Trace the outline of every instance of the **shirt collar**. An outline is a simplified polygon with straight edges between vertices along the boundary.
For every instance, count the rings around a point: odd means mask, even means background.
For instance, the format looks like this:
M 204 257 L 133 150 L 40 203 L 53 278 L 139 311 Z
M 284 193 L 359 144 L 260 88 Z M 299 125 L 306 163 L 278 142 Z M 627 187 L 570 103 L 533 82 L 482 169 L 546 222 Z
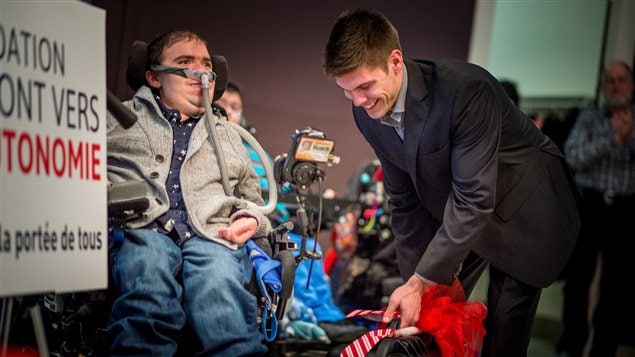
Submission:
M 390 111 L 379 120 L 382 124 L 394 127 L 403 127 L 403 123 L 402 121 L 405 110 L 406 95 L 408 84 L 408 78 L 406 66 L 404 64 L 403 69 L 403 79 L 398 96 L 394 105 L 391 111 Z
M 396 102 L 392 110 L 393 113 L 404 113 L 405 111 L 405 107 L 406 95 L 408 83 L 408 78 L 406 66 L 404 64 L 403 69 L 403 79 L 399 94 L 397 98 Z

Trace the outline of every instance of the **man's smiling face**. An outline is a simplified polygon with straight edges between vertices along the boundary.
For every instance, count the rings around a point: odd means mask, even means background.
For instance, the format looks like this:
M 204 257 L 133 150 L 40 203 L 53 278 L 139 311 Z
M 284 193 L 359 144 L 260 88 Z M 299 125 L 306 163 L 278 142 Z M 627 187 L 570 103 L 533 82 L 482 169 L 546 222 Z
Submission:
M 400 51 L 396 50 L 389 56 L 386 70 L 379 67 L 371 67 L 363 65 L 345 74 L 335 77 L 336 82 L 339 87 L 343 89 L 345 96 L 352 101 L 354 105 L 364 108 L 371 118 L 378 119 L 387 114 L 393 107 L 399 94 L 403 77 L 403 61 Z

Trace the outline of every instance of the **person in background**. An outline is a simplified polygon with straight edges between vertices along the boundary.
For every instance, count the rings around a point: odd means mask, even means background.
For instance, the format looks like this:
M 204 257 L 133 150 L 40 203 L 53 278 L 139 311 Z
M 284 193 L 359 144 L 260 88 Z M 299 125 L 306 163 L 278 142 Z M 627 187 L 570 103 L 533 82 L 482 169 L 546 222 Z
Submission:
M 568 162 L 575 172 L 575 179 L 582 191 L 583 199 L 581 205 L 582 226 L 576 248 L 568 264 L 565 275 L 563 314 L 563 331 L 556 349 L 564 356 L 582 356 L 589 334 L 589 323 L 587 317 L 589 306 L 589 289 L 596 270 L 597 258 L 601 253 L 601 281 L 599 287 L 599 300 L 593 314 L 593 335 L 590 356 L 614 357 L 619 344 L 635 345 L 635 309 L 633 305 L 635 301 L 635 265 L 630 261 L 635 250 L 635 232 L 632 220 L 635 206 L 635 131 L 633 127 L 635 108 L 633 101 L 633 76 L 630 67 L 625 62 L 615 61 L 606 65 L 601 78 L 601 88 L 605 104 L 598 110 L 584 111 L 577 119 L 565 144 L 565 152 Z
M 249 124 L 243 114 L 243 96 L 241 88 L 236 82 L 229 80 L 222 96 L 216 102 L 225 109 L 229 121 L 234 123 L 240 125 L 247 130 L 253 135 L 255 136 L 256 132 L 254 127 Z
M 200 345 L 199 354 L 237 356 L 264 354 L 267 350 L 257 326 L 257 298 L 245 289 L 253 271 L 243 244 L 251 237 L 265 236 L 272 230 L 269 221 L 256 207 L 263 204 L 258 181 L 238 133 L 219 118 L 220 112 L 206 113 L 203 95 L 212 96 L 215 87 L 212 63 L 206 40 L 190 30 L 171 30 L 159 35 L 148 44 L 147 57 L 146 85 L 139 87 L 132 100 L 123 103 L 139 118 L 134 126 L 126 130 L 110 115 L 107 122 L 108 178 L 113 183 L 139 179 L 146 183 L 150 206 L 143 216 L 129 223 L 125 239 L 111 251 L 111 270 L 114 284 L 121 293 L 113 305 L 108 326 L 113 339 L 110 353 L 114 356 L 124 355 L 173 356 L 178 351 L 177 341 L 187 323 Z M 208 127 L 215 126 L 226 161 L 231 192 L 239 192 L 239 197 L 227 196 L 222 184 L 214 146 Z M 183 70 L 208 72 L 210 80 L 208 92 L 204 94 L 200 76 L 190 76 Z
M 575 244 L 580 223 L 576 206 L 577 191 L 562 154 L 509 99 L 499 81 L 477 65 L 454 61 L 409 60 L 404 58 L 397 31 L 384 15 L 374 12 L 358 10 L 342 13 L 333 26 L 324 53 L 324 68 L 351 102 L 355 123 L 381 162 L 385 187 L 392 215 L 392 228 L 397 244 L 397 259 L 404 284 L 394 291 L 384 314 L 384 322 L 390 321 L 397 309 L 401 314 L 400 327 L 414 326 L 418 322 L 423 292 L 435 284 L 451 285 L 458 278 L 468 295 L 489 262 L 488 314 L 485 324 L 487 334 L 483 343 L 482 356 L 526 356 L 541 289 L 557 279 Z

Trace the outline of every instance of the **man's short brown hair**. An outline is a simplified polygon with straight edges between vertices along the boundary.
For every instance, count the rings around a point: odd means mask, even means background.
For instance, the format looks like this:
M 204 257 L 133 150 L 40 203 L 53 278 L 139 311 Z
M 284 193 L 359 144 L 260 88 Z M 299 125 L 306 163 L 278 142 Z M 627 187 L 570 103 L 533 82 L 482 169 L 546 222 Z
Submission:
M 185 29 L 172 29 L 160 34 L 149 43 L 147 49 L 147 54 L 146 69 L 149 70 L 152 65 L 160 65 L 164 50 L 177 42 L 184 40 L 194 40 L 199 41 L 204 44 L 208 49 L 209 54 L 209 49 L 207 41 L 202 38 L 199 34 L 193 31 Z
M 344 11 L 336 21 L 331 31 L 328 42 L 325 48 L 323 59 L 323 65 L 325 73 L 330 76 L 338 76 L 350 72 L 363 65 L 373 68 L 381 68 L 387 71 L 387 60 L 390 53 L 396 49 L 401 50 L 398 32 L 385 16 L 379 13 L 362 10 Z

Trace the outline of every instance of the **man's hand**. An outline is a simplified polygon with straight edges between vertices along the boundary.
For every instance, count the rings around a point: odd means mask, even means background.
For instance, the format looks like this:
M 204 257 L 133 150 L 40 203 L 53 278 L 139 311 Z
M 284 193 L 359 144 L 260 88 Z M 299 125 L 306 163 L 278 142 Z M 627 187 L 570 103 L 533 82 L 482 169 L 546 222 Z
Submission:
M 628 142 L 633 133 L 633 123 L 632 114 L 630 109 L 615 111 L 611 117 L 611 124 L 614 130 L 614 140 L 617 145 L 621 145 Z
M 220 227 L 218 230 L 218 235 L 223 238 L 233 243 L 240 245 L 244 244 L 249 238 L 251 238 L 256 231 L 258 227 L 258 222 L 255 218 L 251 217 L 243 217 L 238 219 L 233 222 L 227 227 Z
M 422 280 L 416 276 L 413 275 L 406 283 L 395 290 L 390 297 L 389 303 L 382 320 L 385 324 L 391 321 L 396 310 L 400 310 L 401 320 L 399 328 L 415 326 L 419 318 L 421 306 L 421 300 L 422 294 L 428 285 Z

